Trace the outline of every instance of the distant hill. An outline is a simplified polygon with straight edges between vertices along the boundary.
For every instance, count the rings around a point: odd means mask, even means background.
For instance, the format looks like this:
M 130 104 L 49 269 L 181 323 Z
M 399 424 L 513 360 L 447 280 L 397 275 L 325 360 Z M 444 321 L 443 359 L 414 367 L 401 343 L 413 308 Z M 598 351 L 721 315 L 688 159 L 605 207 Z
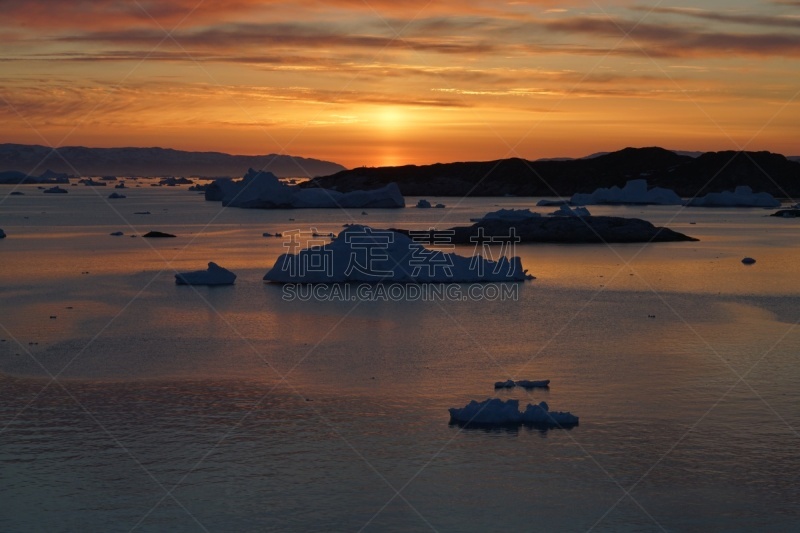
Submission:
M 362 167 L 311 180 L 302 186 L 333 188 L 342 191 L 377 188 L 391 182 L 397 182 L 403 194 L 413 196 L 552 196 L 556 195 L 568 197 L 577 192 L 593 192 L 597 187 L 623 186 L 629 179 L 646 178 L 650 185 L 674 189 L 679 195 L 689 197 L 700 194 L 730 190 L 739 185 L 749 185 L 756 191 L 766 191 L 777 197 L 800 196 L 800 163 L 792 161 L 781 155 L 767 152 L 710 152 L 699 155 L 684 155 L 657 147 L 645 148 L 631 148 L 583 159 L 531 161 L 516 158 L 484 162 L 464 162 L 432 165 L 370 168 Z
M 191 152 L 160 148 L 106 148 L 60 147 L 55 154 L 49 147 L 36 145 L 0 144 L 0 171 L 15 171 L 38 174 L 46 169 L 74 175 L 76 170 L 83 176 L 195 176 L 212 177 L 227 176 L 240 177 L 250 168 L 269 171 L 280 177 L 311 177 L 329 175 L 346 169 L 341 165 L 327 161 L 284 155 L 241 156 L 215 152 Z

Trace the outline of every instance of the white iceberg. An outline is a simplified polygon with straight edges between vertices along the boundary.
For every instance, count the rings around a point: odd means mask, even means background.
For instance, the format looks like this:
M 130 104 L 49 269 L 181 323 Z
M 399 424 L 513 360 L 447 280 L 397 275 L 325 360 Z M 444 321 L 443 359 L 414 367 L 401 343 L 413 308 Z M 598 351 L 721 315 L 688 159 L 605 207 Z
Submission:
M 546 402 L 542 401 L 538 405 L 528 404 L 524 412 L 519 412 L 519 400 L 511 399 L 505 401 L 495 398 L 478 402 L 473 400 L 463 408 L 449 408 L 451 422 L 465 425 L 488 426 L 502 426 L 524 424 L 552 427 L 565 427 L 577 425 L 580 418 L 568 412 L 560 412 L 550 411 Z
M 570 204 L 575 205 L 630 204 L 639 205 L 655 204 L 660 205 L 682 205 L 682 200 L 673 190 L 659 187 L 649 189 L 645 179 L 629 180 L 623 188 L 615 186 L 608 188 L 599 188 L 591 193 L 576 193 L 571 197 Z
M 526 208 L 527 209 L 501 209 L 497 211 L 490 212 L 479 218 L 473 218 L 469 220 L 472 222 L 477 222 L 495 220 L 515 222 L 526 220 L 532 218 L 537 218 L 541 217 L 541 214 L 533 212 Z
M 405 200 L 396 183 L 391 183 L 382 188 L 368 191 L 353 191 L 346 193 L 320 188 L 305 188 L 284 184 L 271 172 L 258 172 L 250 168 L 243 180 L 236 182 L 229 179 L 217 179 L 206 190 L 206 200 L 221 200 L 224 206 L 246 208 L 277 209 L 284 208 L 405 208 Z
M 718 193 L 709 193 L 702 197 L 694 198 L 687 202 L 686 206 L 707 207 L 762 207 L 769 208 L 778 207 L 782 204 L 770 194 L 765 192 L 753 193 L 752 188 L 748 186 L 737 186 L 733 192 L 729 191 L 725 191 Z
M 390 230 L 377 230 L 366 226 L 352 225 L 345 229 L 331 242 L 326 244 L 320 239 L 312 239 L 305 241 L 308 247 L 301 250 L 302 243 L 294 239 L 300 235 L 284 232 L 284 237 L 290 237 L 291 241 L 283 244 L 292 252 L 282 254 L 264 277 L 265 281 L 284 283 L 329 283 L 352 282 L 381 283 L 387 282 L 410 283 L 518 282 L 534 278 L 522 268 L 520 257 L 508 258 L 504 256 L 495 262 L 478 255 L 467 257 L 426 248 L 406 235 Z
M 213 262 L 209 262 L 207 270 L 196 271 L 184 273 L 175 274 L 175 281 L 176 285 L 229 285 L 234 283 L 237 276 L 232 272 L 220 266 Z

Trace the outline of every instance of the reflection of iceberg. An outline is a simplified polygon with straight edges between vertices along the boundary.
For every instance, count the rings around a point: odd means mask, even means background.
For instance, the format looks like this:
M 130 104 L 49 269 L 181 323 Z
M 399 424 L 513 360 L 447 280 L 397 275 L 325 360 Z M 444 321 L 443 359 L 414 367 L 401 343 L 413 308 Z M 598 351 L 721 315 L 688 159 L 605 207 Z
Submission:
M 753 193 L 752 189 L 748 186 L 737 186 L 733 192 L 729 191 L 725 191 L 718 193 L 709 193 L 702 197 L 691 199 L 687 204 L 688 206 L 711 207 L 778 207 L 782 204 L 770 194 L 765 192 Z
M 599 188 L 591 193 L 575 193 L 569 202 L 573 205 L 623 204 L 645 205 L 649 204 L 668 205 L 682 205 L 682 199 L 671 189 L 657 187 L 648 190 L 647 180 L 643 179 L 629 180 L 624 187 Z
M 478 402 L 473 400 L 463 408 L 449 408 L 451 422 L 465 425 L 486 426 L 497 426 L 525 424 L 553 427 L 565 427 L 577 425 L 580 418 L 568 412 L 561 412 L 549 411 L 549 407 L 546 402 L 542 401 L 538 405 L 528 404 L 524 412 L 519 411 L 519 401 L 512 399 L 505 401 L 494 398 Z
M 175 281 L 177 285 L 229 285 L 235 282 L 236 276 L 234 273 L 220 266 L 213 262 L 209 262 L 207 270 L 196 271 L 184 273 L 175 274 Z
M 223 206 L 247 208 L 275 209 L 286 208 L 401 208 L 405 206 L 405 201 L 397 185 L 393 182 L 382 188 L 368 191 L 354 191 L 346 193 L 320 188 L 303 188 L 284 184 L 271 172 L 258 172 L 250 168 L 243 180 L 236 182 L 229 179 L 217 179 L 206 188 L 205 199 L 212 201 L 222 201 Z
M 372 283 L 392 282 L 409 283 L 515 282 L 533 279 L 523 268 L 519 257 L 503 257 L 496 262 L 485 259 L 479 255 L 468 257 L 426 248 L 406 235 L 390 230 L 379 230 L 357 225 L 351 225 L 343 230 L 332 242 L 325 244 L 319 239 L 310 239 L 306 242 L 292 241 L 283 245 L 290 249 L 295 248 L 297 253 L 282 254 L 264 277 L 265 281 L 284 283 L 333 283 L 353 281 Z M 284 231 L 284 238 L 297 236 Z

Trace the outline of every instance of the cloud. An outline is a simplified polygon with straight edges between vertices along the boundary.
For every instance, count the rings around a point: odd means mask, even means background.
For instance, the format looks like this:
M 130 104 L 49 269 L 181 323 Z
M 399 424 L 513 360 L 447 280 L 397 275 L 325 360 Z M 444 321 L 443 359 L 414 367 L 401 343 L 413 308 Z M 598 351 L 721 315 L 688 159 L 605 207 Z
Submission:
M 329 49 L 346 48 L 379 50 L 388 49 L 413 49 L 419 51 L 449 54 L 483 54 L 493 52 L 495 45 L 470 39 L 457 40 L 420 37 L 400 38 L 375 34 L 355 34 L 347 32 L 335 32 L 321 24 L 285 23 L 263 24 L 234 24 L 211 28 L 179 32 L 173 34 L 174 41 L 186 49 L 198 50 L 233 51 L 258 47 L 264 49 L 313 49 L 323 51 Z M 60 37 L 55 40 L 64 43 L 96 43 L 135 46 L 153 46 L 164 40 L 165 35 L 163 31 L 151 29 L 129 29 L 114 31 L 100 31 Z
M 783 16 L 771 16 L 759 15 L 754 13 L 742 14 L 727 13 L 693 8 L 649 7 L 639 6 L 635 6 L 630 9 L 651 13 L 666 14 L 673 14 L 720 22 L 751 26 L 752 25 L 759 26 L 793 28 L 800 28 L 800 18 L 796 18 Z M 796 4 L 800 7 L 800 1 Z
M 573 17 L 540 22 L 541 26 L 548 31 L 575 37 L 605 38 L 625 43 L 626 48 L 605 48 L 610 53 L 642 56 L 645 52 L 652 57 L 732 57 L 736 55 L 792 57 L 800 57 L 800 34 L 784 33 L 707 32 L 683 25 L 644 23 L 605 16 L 607 17 Z M 585 49 L 587 53 L 596 53 L 604 48 L 593 42 L 594 52 Z M 544 51 L 549 48 L 533 45 L 533 49 Z M 572 47 L 571 53 L 579 53 L 580 48 Z M 637 46 L 630 47 L 631 40 Z

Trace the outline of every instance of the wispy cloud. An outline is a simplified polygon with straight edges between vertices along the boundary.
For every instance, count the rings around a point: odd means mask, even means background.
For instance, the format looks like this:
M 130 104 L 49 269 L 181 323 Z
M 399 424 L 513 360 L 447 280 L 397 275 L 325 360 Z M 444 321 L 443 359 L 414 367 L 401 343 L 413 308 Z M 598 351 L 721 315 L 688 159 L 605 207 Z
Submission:
M 800 28 L 800 18 L 788 16 L 781 16 L 763 15 L 755 13 L 733 13 L 718 11 L 713 11 L 695 8 L 680 8 L 635 6 L 631 9 L 651 13 L 680 15 L 700 19 L 740 25 L 751 26 L 791 28 Z M 795 3 L 800 6 L 800 2 Z

